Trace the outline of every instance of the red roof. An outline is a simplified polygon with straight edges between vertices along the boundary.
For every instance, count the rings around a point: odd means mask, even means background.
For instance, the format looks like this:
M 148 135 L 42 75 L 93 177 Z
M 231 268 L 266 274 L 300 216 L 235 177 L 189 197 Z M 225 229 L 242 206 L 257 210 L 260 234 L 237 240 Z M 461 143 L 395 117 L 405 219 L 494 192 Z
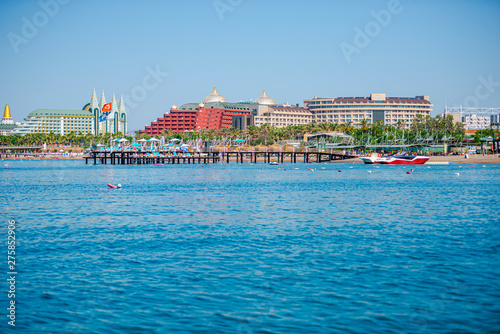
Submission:
M 282 112 L 302 113 L 306 112 L 310 113 L 310 111 L 308 109 L 300 107 L 278 107 L 272 106 L 274 107 L 270 107 L 275 111 Z
M 376 103 L 399 104 L 431 104 L 430 101 L 426 100 L 422 98 L 407 98 L 391 97 L 387 97 L 384 101 L 376 102 L 368 98 L 355 98 L 347 97 L 349 98 L 342 97 L 333 99 L 335 104 L 340 104 L 369 103 Z

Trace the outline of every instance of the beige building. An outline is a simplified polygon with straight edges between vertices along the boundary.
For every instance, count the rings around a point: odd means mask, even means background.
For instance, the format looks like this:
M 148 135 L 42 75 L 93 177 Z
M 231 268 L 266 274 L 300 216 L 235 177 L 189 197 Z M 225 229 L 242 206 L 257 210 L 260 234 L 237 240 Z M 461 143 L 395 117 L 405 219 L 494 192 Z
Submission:
M 403 97 L 386 97 L 386 94 L 371 94 L 370 97 L 353 97 L 321 98 L 315 97 L 312 99 L 304 100 L 304 108 L 308 108 L 312 112 L 314 122 L 331 122 L 339 124 L 350 122 L 354 124 L 360 124 L 361 120 L 365 119 L 370 123 L 374 123 L 378 120 L 382 120 L 383 124 L 390 125 L 404 124 L 404 128 L 409 128 L 413 119 L 418 114 L 425 116 L 430 114 L 433 108 L 428 96 L 417 96 L 413 98 Z
M 267 96 L 265 89 L 263 94 L 254 101 L 258 103 L 257 111 L 253 113 L 253 121 L 254 125 L 259 126 L 266 124 L 280 128 L 292 125 L 306 124 L 313 121 L 313 114 L 308 109 L 286 104 L 277 105 L 274 100 Z
M 313 121 L 314 118 L 312 113 L 308 109 L 295 106 L 266 106 L 258 105 L 257 113 L 254 117 L 254 123 L 256 126 L 260 126 L 264 124 L 268 124 L 279 128 L 284 127 L 291 125 L 307 124 Z
M 475 114 L 471 114 L 473 115 L 465 115 L 462 117 L 462 121 L 464 125 L 465 129 L 472 129 L 479 130 L 486 129 L 490 128 L 491 124 L 491 118 L 488 116 L 479 116 Z

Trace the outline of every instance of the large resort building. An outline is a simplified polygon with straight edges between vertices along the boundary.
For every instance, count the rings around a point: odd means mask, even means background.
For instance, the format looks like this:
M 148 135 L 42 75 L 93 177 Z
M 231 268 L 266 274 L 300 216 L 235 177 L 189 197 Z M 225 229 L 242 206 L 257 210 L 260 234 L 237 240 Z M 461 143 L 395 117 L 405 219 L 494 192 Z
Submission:
M 276 105 L 275 101 L 268 96 L 264 90 L 263 94 L 253 102 L 241 102 L 233 103 L 227 102 L 225 98 L 217 93 L 215 86 L 213 92 L 209 95 L 200 103 L 188 103 L 178 107 L 174 103 L 169 113 L 165 114 L 139 132 L 151 135 L 159 135 L 166 130 L 175 133 L 194 130 L 207 129 L 218 130 L 222 128 L 233 127 L 243 130 L 250 125 L 255 125 L 259 126 L 265 124 L 273 125 L 277 127 L 283 127 L 289 125 L 307 124 L 313 120 L 313 114 L 308 110 L 297 106 L 283 105 Z
M 66 135 L 70 133 L 81 134 L 97 134 L 109 132 L 114 133 L 126 133 L 127 129 L 127 117 L 124 104 L 122 97 L 117 105 L 114 94 L 110 105 L 109 102 L 110 111 L 105 118 L 103 108 L 106 103 L 103 91 L 100 103 L 97 102 L 96 94 L 94 89 L 90 102 L 84 106 L 82 110 L 40 109 L 34 111 L 27 115 L 26 120 L 11 132 L 15 134 L 25 135 L 29 133 L 56 133 L 62 135 Z
M 312 99 L 304 100 L 304 107 L 309 109 L 314 115 L 314 122 L 331 122 L 339 124 L 350 122 L 355 125 L 359 125 L 362 120 L 367 120 L 369 124 L 380 120 L 387 125 L 410 127 L 412 120 L 419 114 L 425 116 L 430 114 L 433 108 L 428 96 L 417 96 L 413 98 L 403 97 L 386 97 L 386 94 L 371 94 L 370 97 L 351 97 L 321 98 L 315 97 Z
M 292 106 L 288 104 L 282 104 L 280 105 L 276 104 L 274 100 L 267 96 L 265 89 L 262 95 L 255 101 L 259 103 L 259 107 L 254 115 L 254 125 L 259 126 L 266 124 L 279 128 L 291 125 L 307 124 L 313 121 L 313 114 L 308 109 L 297 106 Z
M 258 104 L 249 102 L 228 103 L 224 97 L 219 94 L 214 86 L 213 92 L 209 95 L 200 103 L 190 103 L 184 104 L 179 107 L 172 105 L 170 112 L 165 114 L 139 132 L 153 136 L 162 134 L 165 130 L 175 133 L 194 130 L 207 129 L 218 130 L 222 128 L 226 128 L 232 126 L 232 117 L 240 115 L 248 115 L 257 110 Z

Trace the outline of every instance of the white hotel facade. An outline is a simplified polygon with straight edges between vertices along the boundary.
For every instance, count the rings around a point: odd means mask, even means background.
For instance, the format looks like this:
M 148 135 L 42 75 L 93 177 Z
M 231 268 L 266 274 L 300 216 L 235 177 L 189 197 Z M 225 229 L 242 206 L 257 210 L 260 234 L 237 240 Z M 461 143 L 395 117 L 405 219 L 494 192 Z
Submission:
M 409 128 L 413 119 L 418 114 L 425 116 L 431 114 L 433 107 L 428 96 L 417 96 L 413 98 L 403 97 L 387 97 L 386 94 L 370 94 L 370 97 L 315 97 L 312 99 L 304 100 L 304 107 L 310 110 L 313 115 L 313 121 L 320 123 L 330 122 L 340 124 L 350 122 L 354 124 L 359 124 L 364 118 L 370 123 L 374 123 L 378 120 L 382 120 L 383 124 L 396 126 L 401 121 L 405 128 Z

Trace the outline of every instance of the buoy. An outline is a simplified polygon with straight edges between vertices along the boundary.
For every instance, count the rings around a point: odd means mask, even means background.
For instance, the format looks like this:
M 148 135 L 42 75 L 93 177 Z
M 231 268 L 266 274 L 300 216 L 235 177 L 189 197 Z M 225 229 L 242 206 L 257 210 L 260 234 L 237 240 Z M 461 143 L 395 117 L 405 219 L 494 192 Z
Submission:
M 372 173 L 372 171 L 368 171 L 368 173 Z
M 118 188 L 118 187 L 110 183 L 107 183 L 107 184 L 109 187 L 115 189 L 113 188 Z
M 411 172 L 407 171 L 406 174 L 411 174 Z
M 5 169 L 8 169 L 10 167 L 6 166 L 5 165 Z
M 455 173 L 455 175 L 459 176 L 461 174 L 459 173 Z
M 342 170 L 337 171 L 340 172 L 342 172 Z

